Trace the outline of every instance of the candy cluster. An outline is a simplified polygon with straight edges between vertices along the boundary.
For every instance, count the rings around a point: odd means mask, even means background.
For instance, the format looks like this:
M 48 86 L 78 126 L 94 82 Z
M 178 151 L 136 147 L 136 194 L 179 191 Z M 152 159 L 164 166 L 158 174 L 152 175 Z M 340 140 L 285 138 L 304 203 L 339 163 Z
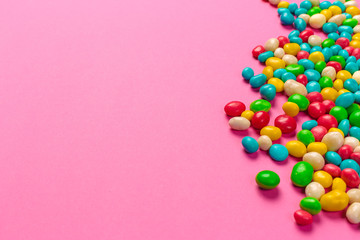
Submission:
M 290 155 L 301 160 L 293 167 L 290 178 L 295 186 L 305 188 L 306 197 L 300 201 L 300 209 L 294 212 L 295 221 L 301 225 L 312 224 L 313 216 L 321 211 L 345 211 L 348 221 L 355 224 L 360 223 L 360 143 L 360 24 L 360 11 L 355 1 L 337 1 L 333 2 L 315 0 L 303 1 L 299 5 L 278 0 L 269 0 L 270 4 L 277 5 L 281 23 L 295 28 L 289 35 L 270 39 L 263 45 L 256 46 L 252 52 L 253 57 L 265 65 L 262 73 L 255 75 L 253 70 L 248 67 L 243 70 L 242 75 L 252 88 L 258 89 L 262 98 L 251 102 L 248 111 L 241 101 L 232 101 L 225 106 L 225 113 L 232 118 L 228 122 L 233 130 L 245 130 L 251 127 L 260 131 L 261 136 L 257 139 L 247 136 L 242 139 L 242 145 L 249 154 L 260 150 L 267 151 L 274 161 L 284 161 Z M 280 181 L 279 175 L 272 171 L 266 170 L 258 173 L 255 180 L 261 188 L 268 189 L 276 188 Z M 307 113 L 313 120 L 305 121 L 302 125 L 302 129 L 296 134 L 297 140 L 288 141 L 285 145 L 272 143 L 284 134 L 295 133 L 297 126 L 296 117 L 300 111 Z M 274 126 L 269 126 L 271 102 L 277 95 L 282 93 L 289 97 L 282 107 L 284 114 L 277 116 L 274 121 Z M 324 40 L 310 28 L 322 30 L 328 36 Z

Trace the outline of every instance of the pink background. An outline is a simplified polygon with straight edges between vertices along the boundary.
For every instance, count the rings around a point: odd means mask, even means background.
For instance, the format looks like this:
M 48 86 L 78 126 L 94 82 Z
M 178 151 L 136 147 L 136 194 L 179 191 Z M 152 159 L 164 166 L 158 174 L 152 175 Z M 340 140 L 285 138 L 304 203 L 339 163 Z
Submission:
M 294 223 L 292 216 L 304 194 L 290 184 L 289 175 L 295 159 L 289 159 L 283 164 L 275 163 L 263 152 L 250 156 L 243 152 L 240 139 L 247 134 L 230 131 L 222 107 L 230 100 L 241 100 L 248 104 L 259 97 L 240 77 L 242 68 L 252 65 L 258 74 L 262 68 L 251 56 L 251 49 L 271 37 L 288 34 L 289 30 L 281 26 L 275 9 L 263 1 L 223 0 L 154 0 L 150 1 L 130 0 L 25 0 L 23 1 L 3 1 L 0 5 L 0 146 L 0 240 L 34 239 L 38 240 L 103 239 L 172 239 L 289 239 L 320 238 L 343 239 L 360 236 L 358 226 L 349 224 L 340 213 L 319 213 L 312 227 L 301 228 Z M 257 172 L 265 169 L 275 170 L 280 176 L 282 181 L 276 191 L 260 191 L 253 180 Z M 278 98 L 273 106 L 279 109 L 286 98 Z M 281 110 L 272 110 L 273 117 Z

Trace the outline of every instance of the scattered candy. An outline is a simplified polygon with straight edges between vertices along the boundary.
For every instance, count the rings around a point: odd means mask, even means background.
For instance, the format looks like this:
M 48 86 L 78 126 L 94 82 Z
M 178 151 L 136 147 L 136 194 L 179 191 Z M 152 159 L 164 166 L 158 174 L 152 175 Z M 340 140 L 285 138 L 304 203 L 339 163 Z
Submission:
M 267 189 L 272 189 L 276 187 L 277 187 L 280 182 L 280 180 L 279 176 L 275 172 L 267 170 L 266 170 L 259 172 L 256 176 L 256 182 L 259 186 L 260 188 Z

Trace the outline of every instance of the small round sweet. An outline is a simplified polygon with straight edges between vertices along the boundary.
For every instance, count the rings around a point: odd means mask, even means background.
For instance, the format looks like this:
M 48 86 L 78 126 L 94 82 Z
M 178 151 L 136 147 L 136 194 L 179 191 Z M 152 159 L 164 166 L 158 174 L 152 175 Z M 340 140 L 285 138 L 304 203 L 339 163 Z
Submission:
M 323 210 L 328 211 L 341 211 L 347 207 L 349 202 L 349 198 L 345 192 L 337 190 L 333 190 L 325 194 L 321 197 L 320 202 L 321 205 Z
M 308 14 L 301 14 L 297 17 L 303 19 L 306 23 L 307 24 L 308 24 L 310 17 Z
M 342 159 L 349 159 L 351 154 L 353 153 L 353 148 L 349 145 L 344 144 L 344 145 L 339 148 L 337 152 L 338 152 L 338 153 Z
M 305 20 L 301 18 L 296 18 L 294 22 L 294 26 L 295 28 L 296 29 L 300 31 L 304 31 L 306 28 L 307 24 Z
M 288 141 L 285 146 L 287 149 L 290 155 L 294 157 L 299 158 L 303 157 L 307 152 L 306 146 L 301 142 L 299 141 L 294 140 L 292 141 Z
M 360 128 L 355 126 L 353 127 L 351 127 L 350 130 L 350 136 L 354 137 L 360 140 Z
M 280 129 L 278 127 L 270 126 L 266 126 L 262 128 L 260 132 L 260 135 L 266 135 L 273 141 L 280 139 L 282 134 Z
M 337 24 L 339 27 L 346 18 L 346 16 L 342 14 L 338 15 L 333 15 L 328 21 L 328 22 L 332 22 Z
M 271 66 L 272 67 L 274 71 L 278 69 L 285 68 L 285 63 L 282 59 L 275 57 L 271 57 L 269 58 L 265 61 L 265 65 L 267 66 Z
M 343 192 L 345 192 L 347 187 L 346 188 L 346 183 L 340 178 L 339 177 L 335 177 L 332 182 L 332 190 L 337 190 Z
M 325 58 L 323 54 L 321 53 L 323 52 L 318 51 L 314 51 L 316 52 L 313 52 L 310 54 L 308 59 L 314 63 L 315 64 L 320 61 L 325 61 Z
M 358 202 L 353 202 L 348 208 L 346 212 L 346 217 L 350 223 L 355 224 L 356 224 L 360 223 L 360 203 Z
M 354 149 L 359 146 L 360 143 L 358 139 L 354 137 L 348 136 L 349 137 L 345 137 L 344 141 L 344 145 L 348 145 L 352 147 L 352 149 Z
M 327 161 L 328 162 L 338 166 L 341 164 L 342 160 L 341 156 L 336 152 L 332 151 L 328 151 L 325 155 L 325 158 Z
M 234 116 L 239 116 L 244 112 L 246 108 L 245 104 L 239 101 L 232 101 L 228 103 L 227 103 L 224 108 L 225 113 L 229 116 L 236 117 Z
M 267 80 L 267 76 L 266 75 L 261 73 L 261 74 L 256 75 L 250 78 L 249 83 L 250 84 L 252 88 L 258 88 L 265 84 L 266 80 Z
M 280 1 L 278 5 L 276 6 L 279 8 L 288 8 L 289 4 L 288 2 L 284 1 Z
M 338 28 L 337 24 L 332 22 L 327 22 L 329 23 L 325 23 L 322 28 L 323 28 L 323 31 L 328 34 L 334 32 L 336 32 Z
M 332 108 L 329 113 L 331 116 L 335 117 L 335 118 L 339 124 L 342 120 L 343 120 L 348 118 L 348 114 L 346 109 L 344 107 L 340 106 L 336 106 Z
M 335 103 L 333 101 L 329 100 L 324 100 L 322 103 L 324 104 L 326 108 L 326 112 L 329 113 L 331 109 L 335 106 Z
M 245 110 L 245 111 L 241 113 L 241 117 L 243 117 L 250 121 L 251 121 L 252 118 L 254 114 L 254 112 L 250 110 Z
M 285 12 L 282 15 L 281 13 L 280 19 L 282 24 L 285 25 L 291 25 L 293 24 L 295 20 L 294 16 L 291 13 Z
M 336 100 L 338 96 L 338 92 L 335 89 L 328 87 L 325 88 L 321 90 L 321 95 L 322 95 L 324 100 L 330 100 L 334 102 L 336 101 L 334 100 Z
M 285 62 L 286 66 L 294 64 L 297 64 L 298 63 L 298 59 L 294 56 L 289 54 L 285 54 L 282 58 L 283 61 Z
M 310 102 L 310 103 L 315 102 L 322 102 L 323 100 L 323 99 L 322 95 L 318 92 L 313 92 L 309 93 L 306 97 Z
M 327 114 L 320 116 L 317 121 L 319 126 L 324 126 L 326 129 L 335 128 L 339 125 L 338 124 L 336 118 L 334 116 Z
M 294 212 L 294 218 L 297 224 L 303 226 L 312 224 L 313 220 L 313 216 L 311 214 L 304 210 L 301 209 Z
M 310 46 L 314 47 L 315 46 L 321 46 L 321 45 L 323 41 L 321 37 L 317 35 L 313 35 L 309 37 L 308 42 L 310 45 Z
M 262 98 L 263 98 L 268 101 L 270 101 L 274 99 L 276 95 L 276 87 L 274 85 L 270 84 L 266 84 L 260 87 L 260 91 L 259 91 Z
M 359 164 L 355 161 L 351 159 L 346 159 L 342 161 L 340 165 L 341 170 L 343 170 L 347 168 L 349 168 L 353 169 L 358 173 L 360 172 L 360 168 Z
M 335 102 L 336 107 L 337 106 L 341 106 L 345 108 L 347 108 L 354 103 L 355 99 L 355 97 L 353 93 L 349 92 L 346 92 L 338 96 Z M 360 121 L 359 124 L 360 126 Z
M 344 181 L 348 187 L 353 188 L 355 188 L 359 186 L 360 182 L 360 178 L 358 174 L 354 169 L 350 168 L 346 168 L 341 171 L 341 177 Z
M 311 197 L 305 197 L 300 201 L 300 205 L 301 209 L 302 209 L 308 212 L 313 215 L 314 215 L 318 214 L 321 210 L 321 205 L 318 199 Z
M 358 9 L 356 6 L 348 6 L 350 7 L 346 8 L 346 13 L 348 13 L 352 16 L 359 15 L 360 13 L 359 7 Z
M 329 132 L 323 137 L 322 141 L 327 147 L 328 151 L 336 151 L 343 145 L 344 141 L 344 137 L 338 132 Z
M 249 120 L 243 117 L 234 117 L 229 120 L 229 127 L 230 125 L 231 129 L 238 130 L 245 130 L 249 128 L 251 124 Z
M 308 92 L 307 91 L 306 87 L 302 84 L 294 80 L 290 80 L 292 79 L 288 80 L 287 80 L 284 85 L 284 91 L 287 96 L 291 96 L 295 94 L 300 94 L 298 95 L 306 96 Z
M 299 131 L 297 135 L 297 139 L 305 145 L 307 146 L 308 145 L 313 142 L 315 142 L 315 139 L 312 133 L 310 132 L 312 131 L 306 130 L 303 130 Z
M 351 78 L 349 79 L 347 79 L 344 83 L 344 88 L 354 93 L 354 92 L 358 91 L 359 86 L 356 80 Z M 357 63 L 352 63 L 355 64 Z
M 330 79 L 330 80 L 334 81 L 336 77 L 336 72 L 335 68 L 331 66 L 328 66 L 324 68 L 322 72 L 322 76 L 325 77 L 329 77 Z
M 343 81 L 339 79 L 338 79 L 334 81 L 333 86 L 337 91 L 338 91 L 343 88 Z
M 300 111 L 304 111 L 307 110 L 308 107 L 310 103 L 308 99 L 304 96 L 300 94 L 294 94 L 292 95 L 291 95 L 288 99 L 289 102 L 293 102 L 297 104 L 299 107 Z
M 312 166 L 314 170 L 320 170 L 324 167 L 325 163 L 325 161 L 322 155 L 316 152 L 309 152 L 305 154 L 304 155 L 302 160 L 308 163 Z
M 274 72 L 271 66 L 267 66 L 263 69 L 262 73 L 266 76 L 267 80 L 273 77 L 273 72 Z
M 285 133 L 289 133 L 294 132 L 297 126 L 296 120 L 292 117 L 284 114 L 285 115 L 279 115 L 279 116 L 275 118 L 274 125 L 280 129 L 282 133 L 287 134 Z
M 313 169 L 312 165 L 307 162 L 301 161 L 297 163 L 296 163 L 293 168 L 291 174 L 291 180 L 294 185 L 300 187 L 304 187 L 308 185 L 312 180 L 313 174 L 314 169 Z
M 255 112 L 251 120 L 251 125 L 256 129 L 261 129 L 266 126 L 269 122 L 270 120 L 270 116 L 267 112 L 263 111 L 257 111 L 259 112 Z
M 309 121 L 305 121 L 302 125 L 302 129 L 310 130 L 315 127 L 316 127 L 318 123 L 317 122 L 316 120 L 307 120 Z
M 276 161 L 285 161 L 289 154 L 288 151 L 285 146 L 284 146 L 280 144 L 274 144 L 270 147 L 269 152 L 269 154 L 272 159 Z
M 282 92 L 284 89 L 284 83 L 281 79 L 277 78 L 272 78 L 268 80 L 268 84 L 271 84 L 275 86 L 276 90 L 276 92 Z
M 257 141 L 259 145 L 259 148 L 264 151 L 265 151 L 269 150 L 272 145 L 272 141 L 268 136 L 264 135 L 262 136 L 260 136 Z
M 285 102 L 282 107 L 283 110 L 285 114 L 289 116 L 294 117 L 298 114 L 300 110 L 297 104 L 292 102 Z
M 328 173 L 324 171 L 320 170 L 321 171 L 316 171 L 313 176 L 313 181 L 316 182 L 320 183 L 324 188 L 327 188 L 331 186 L 333 181 L 332 176 Z
M 250 105 L 250 110 L 254 111 L 252 112 L 264 111 L 268 112 L 269 111 L 271 107 L 271 103 L 267 101 L 262 99 L 260 99 L 253 101 Z
M 349 203 L 351 204 L 355 202 L 360 202 L 360 189 L 352 188 L 354 189 L 351 189 L 347 191 L 347 195 L 349 196 Z
M 323 186 L 320 183 L 316 182 L 312 182 L 308 184 L 305 189 L 305 194 L 307 197 L 311 197 L 315 198 L 319 200 L 321 197 L 321 196 L 325 194 L 325 190 Z
M 332 13 L 334 15 L 338 15 L 342 13 L 342 11 L 340 7 L 333 5 L 329 7 L 329 9 Z
M 279 40 L 276 38 L 270 38 L 269 41 L 268 39 L 264 45 L 265 50 L 268 51 L 272 51 L 274 52 L 279 46 Z
M 326 113 L 326 109 L 325 105 L 321 102 L 313 102 L 312 104 L 311 102 L 307 109 L 309 114 L 312 118 L 316 119 L 325 114 Z
M 360 146 L 359 146 L 354 149 L 354 153 L 360 153 Z
M 356 110 L 358 111 L 354 111 L 353 114 L 352 112 L 349 118 L 350 124 L 351 126 L 360 127 L 360 110 Z
M 335 177 L 340 177 L 341 173 L 341 169 L 337 166 L 333 164 L 329 163 L 331 164 L 325 164 L 325 167 L 324 165 L 323 170 L 331 175 L 331 176 L 337 178 Z M 344 182 L 345 186 L 345 190 L 346 189 L 346 185 Z M 333 184 L 334 186 L 334 182 L 333 180 Z
M 254 153 L 254 152 L 258 151 L 259 147 L 259 145 L 257 141 L 254 138 L 247 136 L 242 139 L 242 144 L 246 152 L 250 153 Z
M 275 172 L 267 170 L 265 170 L 260 172 L 256 175 L 256 176 L 255 180 L 259 187 L 263 189 L 273 189 L 278 186 L 278 185 L 280 182 L 280 177 Z
M 311 16 L 309 20 L 309 25 L 313 28 L 318 29 L 322 28 L 322 27 L 326 22 L 326 17 L 322 14 L 315 14 Z
M 274 52 L 274 57 L 281 58 L 285 55 L 285 52 L 283 48 L 277 48 Z
M 264 47 L 261 45 L 256 46 L 252 51 L 252 54 L 255 59 L 258 59 L 258 56 L 266 51 Z
M 321 155 L 325 155 L 325 154 L 327 151 L 327 147 L 324 143 L 320 142 L 314 142 L 310 143 L 307 147 L 307 152 L 316 152 L 320 154 Z
M 254 76 L 254 70 L 252 68 L 248 67 L 247 67 L 243 69 L 242 73 L 242 77 L 247 80 L 251 80 L 249 79 Z
M 316 142 L 321 142 L 321 141 L 323 137 L 327 133 L 327 129 L 323 126 L 317 126 L 315 127 L 310 130 L 313 134 Z

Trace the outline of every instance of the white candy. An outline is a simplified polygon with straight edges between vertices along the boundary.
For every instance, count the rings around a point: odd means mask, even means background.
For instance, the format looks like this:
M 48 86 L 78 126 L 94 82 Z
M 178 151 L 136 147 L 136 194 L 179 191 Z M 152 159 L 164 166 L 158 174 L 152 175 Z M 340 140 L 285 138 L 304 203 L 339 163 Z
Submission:
M 352 17 L 354 18 L 353 19 L 359 20 L 358 21 L 358 25 L 360 20 L 360 15 L 356 15 Z
M 356 224 L 360 223 L 360 203 L 356 202 L 354 203 L 352 203 L 348 208 L 346 212 L 346 216 L 349 222 L 355 224 Z
M 352 188 L 354 189 L 349 189 L 351 190 L 347 191 L 347 195 L 349 196 L 349 202 L 350 204 L 356 202 L 360 202 L 360 189 L 358 189 Z
M 357 2 L 355 1 L 347 1 L 349 2 L 345 2 L 345 4 L 344 4 L 346 8 L 350 6 L 357 6 Z
M 319 6 L 320 2 L 319 0 L 310 0 L 310 3 L 311 1 L 313 8 L 315 6 Z
M 359 33 L 360 31 L 360 25 L 358 25 L 353 28 L 354 33 Z
M 294 56 L 289 54 L 285 54 L 282 59 L 285 63 L 287 65 L 297 64 L 298 62 L 297 58 Z
M 307 24 L 308 24 L 310 17 L 308 14 L 302 14 L 298 16 L 300 17 L 298 18 L 302 18 L 306 23 Z
M 359 146 L 355 148 L 353 152 L 360 152 L 360 146 Z
M 325 190 L 323 186 L 320 183 L 316 182 L 312 182 L 306 186 L 305 191 L 306 197 L 313 197 L 319 200 L 321 197 L 321 196 L 325 194 Z
M 297 93 L 298 94 L 305 96 L 307 95 L 307 91 L 306 87 L 302 84 L 294 80 L 289 79 L 289 80 L 286 81 L 284 85 L 284 91 L 287 96 L 290 96 Z
M 270 38 L 269 41 L 268 39 L 264 45 L 264 47 L 266 51 L 270 51 L 274 52 L 279 46 L 279 40 L 276 38 Z
M 324 167 L 325 163 L 325 161 L 322 155 L 317 152 L 309 152 L 305 154 L 304 155 L 302 159 L 302 160 L 309 163 L 314 169 L 315 170 L 320 170 Z
M 338 14 L 340 15 L 336 15 L 332 17 L 327 21 L 329 22 L 333 22 L 337 24 L 339 27 L 346 18 L 346 16 L 342 14 Z
M 309 23 L 311 27 L 318 29 L 322 28 L 322 27 L 326 22 L 326 17 L 322 14 L 315 14 L 311 16 L 309 20 Z
M 358 84 L 360 84 L 360 71 L 356 71 L 353 75 L 352 78 L 357 81 Z
M 323 41 L 321 37 L 317 35 L 313 35 L 308 38 L 308 42 L 312 47 L 315 46 L 320 46 L 322 42 Z
M 267 135 L 263 135 L 259 137 L 257 141 L 259 145 L 259 147 L 260 149 L 265 151 L 269 150 L 269 149 L 272 145 L 272 140 Z
M 245 130 L 249 128 L 251 124 L 249 120 L 243 117 L 234 117 L 229 120 L 229 125 L 232 129 L 237 130 Z
M 338 132 L 328 132 L 323 138 L 321 142 L 322 142 L 327 146 L 327 150 L 330 151 L 336 151 L 343 145 L 344 141 L 343 135 Z
M 277 6 L 280 2 L 282 0 L 269 0 L 269 3 L 275 6 Z
M 359 146 L 359 140 L 357 138 L 353 137 L 348 136 L 350 137 L 345 137 L 344 141 L 344 145 L 350 145 L 353 149 L 353 150 L 357 147 Z
M 274 52 L 274 57 L 280 58 L 281 59 L 285 54 L 285 52 L 283 48 L 277 48 Z
M 324 68 L 322 72 L 322 75 L 323 77 L 326 76 L 330 78 L 334 81 L 336 77 L 337 73 L 336 75 L 336 71 L 334 67 L 328 66 Z

